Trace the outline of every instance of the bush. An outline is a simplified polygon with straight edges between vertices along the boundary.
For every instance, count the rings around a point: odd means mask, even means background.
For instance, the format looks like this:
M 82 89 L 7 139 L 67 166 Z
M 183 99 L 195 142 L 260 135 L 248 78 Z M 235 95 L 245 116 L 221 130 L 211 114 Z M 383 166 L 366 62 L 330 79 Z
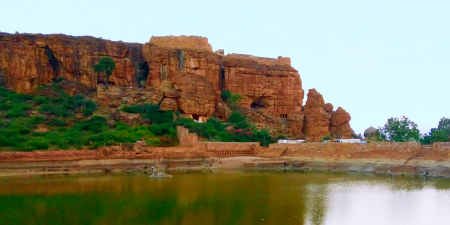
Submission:
M 237 111 L 233 111 L 231 115 L 229 116 L 228 121 L 230 123 L 234 125 L 235 127 L 243 129 L 247 129 L 251 127 L 251 126 L 246 117 L 241 113 Z
M 141 105 L 137 105 L 127 106 L 122 109 L 122 110 L 129 113 L 139 113 L 145 119 L 149 120 L 152 124 L 170 123 L 174 122 L 173 121 L 174 116 L 172 111 L 164 111 L 160 110 L 159 105 L 149 104 L 139 104 Z
M 49 147 L 49 142 L 46 138 L 40 137 L 35 137 L 37 138 L 33 138 L 24 143 L 22 147 L 25 150 L 41 150 L 48 149 Z
M 234 94 L 232 93 L 228 90 L 223 90 L 221 93 L 221 97 L 223 101 L 227 103 L 230 107 L 235 108 L 239 102 L 241 98 L 242 97 L 238 94 Z
M 228 142 L 232 141 L 241 142 L 260 142 L 262 146 L 266 146 L 273 142 L 273 138 L 272 138 L 267 130 L 261 130 L 254 128 L 250 125 L 245 117 L 242 117 L 242 114 L 236 113 L 229 123 L 225 123 L 215 118 L 211 118 L 205 123 L 199 123 L 195 122 L 191 119 L 187 119 L 185 118 L 177 120 L 176 124 L 181 125 L 187 128 L 192 132 L 196 133 L 200 136 L 212 141 L 224 141 Z M 239 124 L 243 127 L 236 127 L 235 124 Z M 232 127 L 232 129 L 228 131 L 227 127 Z M 246 126 L 242 126 L 243 123 Z
M 158 124 L 152 124 L 149 129 L 152 133 L 159 136 L 166 135 L 173 137 L 177 136 L 176 135 L 176 131 L 175 127 L 173 123 L 162 123 Z
M 90 119 L 75 124 L 73 128 L 76 129 L 83 131 L 86 131 L 98 133 L 103 131 L 108 128 L 107 121 L 104 117 L 99 116 L 95 116 Z

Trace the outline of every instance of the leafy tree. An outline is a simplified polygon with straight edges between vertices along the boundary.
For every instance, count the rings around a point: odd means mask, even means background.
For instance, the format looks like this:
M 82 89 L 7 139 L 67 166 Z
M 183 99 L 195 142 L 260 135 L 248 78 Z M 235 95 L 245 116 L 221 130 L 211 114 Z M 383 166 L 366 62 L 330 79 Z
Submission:
M 389 118 L 384 126 L 380 131 L 381 131 L 381 135 L 387 140 L 397 142 L 419 141 L 420 134 L 416 123 L 410 120 L 405 116 L 403 116 L 399 118 Z
M 443 117 L 439 122 L 438 127 L 436 128 L 432 128 L 428 134 L 425 134 L 421 141 L 424 144 L 430 144 L 436 142 L 446 142 L 450 141 L 450 119 L 445 117 Z
M 238 104 L 241 99 L 241 96 L 238 94 L 234 94 L 228 90 L 223 90 L 221 93 L 221 97 L 223 101 L 227 103 L 230 107 L 235 108 L 236 108 Z
M 109 82 L 109 78 L 112 74 L 113 70 L 115 69 L 115 65 L 114 60 L 110 57 L 102 57 L 97 64 L 94 65 L 94 71 L 100 74 L 101 73 L 105 74 L 106 75 L 105 84 L 107 85 Z

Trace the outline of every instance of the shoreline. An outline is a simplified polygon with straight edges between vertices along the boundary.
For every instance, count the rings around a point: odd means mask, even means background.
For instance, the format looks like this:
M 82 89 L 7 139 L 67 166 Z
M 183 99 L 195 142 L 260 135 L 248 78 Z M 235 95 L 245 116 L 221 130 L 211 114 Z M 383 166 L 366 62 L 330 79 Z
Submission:
M 61 174 L 98 174 L 121 173 L 149 173 L 152 167 L 158 167 L 169 172 L 206 171 L 241 170 L 306 171 L 336 172 L 387 175 L 395 176 L 400 175 L 432 177 L 450 178 L 450 161 L 416 160 L 410 160 L 405 164 L 405 160 L 371 159 L 350 159 L 332 160 L 321 158 L 314 159 L 302 157 L 276 157 L 246 156 L 233 156 L 231 157 L 220 157 L 165 158 L 151 159 L 128 159 L 124 158 L 106 159 L 91 159 L 48 161 L 32 161 L 0 162 L 0 177 Z
M 133 172 L 148 172 L 154 167 L 169 171 L 181 171 L 204 170 L 208 171 L 229 170 L 281 170 L 351 172 L 393 175 L 407 175 L 450 178 L 450 143 L 436 143 L 431 146 L 424 146 L 417 143 L 371 143 L 365 144 L 329 143 L 274 144 L 264 147 L 256 142 L 199 142 L 184 138 L 189 141 L 180 141 L 180 146 L 166 147 L 154 147 L 138 142 L 133 145 L 106 146 L 93 150 L 55 150 L 24 152 L 0 152 L 0 177 L 8 176 L 58 174 L 90 173 Z

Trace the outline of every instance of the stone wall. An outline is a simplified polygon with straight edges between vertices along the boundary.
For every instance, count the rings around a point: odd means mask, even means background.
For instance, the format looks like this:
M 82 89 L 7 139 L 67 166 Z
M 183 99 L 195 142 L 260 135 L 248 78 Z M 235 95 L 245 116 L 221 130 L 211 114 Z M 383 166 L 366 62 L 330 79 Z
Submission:
M 194 133 L 190 133 L 188 129 L 181 126 L 177 126 L 177 135 L 178 141 L 180 146 L 197 146 L 199 142 L 199 136 Z

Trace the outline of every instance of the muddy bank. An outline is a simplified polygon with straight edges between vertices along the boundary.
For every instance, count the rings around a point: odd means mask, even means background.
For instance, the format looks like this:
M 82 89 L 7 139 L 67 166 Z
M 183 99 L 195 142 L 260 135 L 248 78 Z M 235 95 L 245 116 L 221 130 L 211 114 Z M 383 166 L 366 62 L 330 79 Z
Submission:
M 131 146 L 115 146 L 105 147 L 94 150 L 65 150 L 22 152 L 0 152 L 0 176 L 44 174 L 99 173 L 122 172 L 147 172 L 153 167 L 163 168 L 169 171 L 178 170 L 204 170 L 208 171 L 237 169 L 244 170 L 308 170 L 370 173 L 396 175 L 414 175 L 450 178 L 450 145 L 446 143 L 439 143 L 432 146 L 422 146 L 416 143 L 343 144 L 339 143 L 274 144 L 263 148 L 257 143 L 204 142 L 200 142 L 194 145 L 169 147 L 151 147 L 139 145 Z
M 236 170 L 276 170 L 299 171 L 315 171 L 348 172 L 367 173 L 391 175 L 412 175 L 450 178 L 450 161 L 443 161 L 439 162 L 426 160 L 414 160 L 407 163 L 401 160 L 367 160 L 369 159 L 347 160 L 309 159 L 294 157 L 286 157 L 268 158 L 253 156 L 239 156 L 235 157 L 219 158 L 213 157 L 209 158 L 159 159 L 92 159 L 65 161 L 52 161 L 0 162 L 0 176 L 34 175 L 55 174 L 100 173 L 150 173 L 152 167 L 161 168 L 168 171 L 207 171 Z

